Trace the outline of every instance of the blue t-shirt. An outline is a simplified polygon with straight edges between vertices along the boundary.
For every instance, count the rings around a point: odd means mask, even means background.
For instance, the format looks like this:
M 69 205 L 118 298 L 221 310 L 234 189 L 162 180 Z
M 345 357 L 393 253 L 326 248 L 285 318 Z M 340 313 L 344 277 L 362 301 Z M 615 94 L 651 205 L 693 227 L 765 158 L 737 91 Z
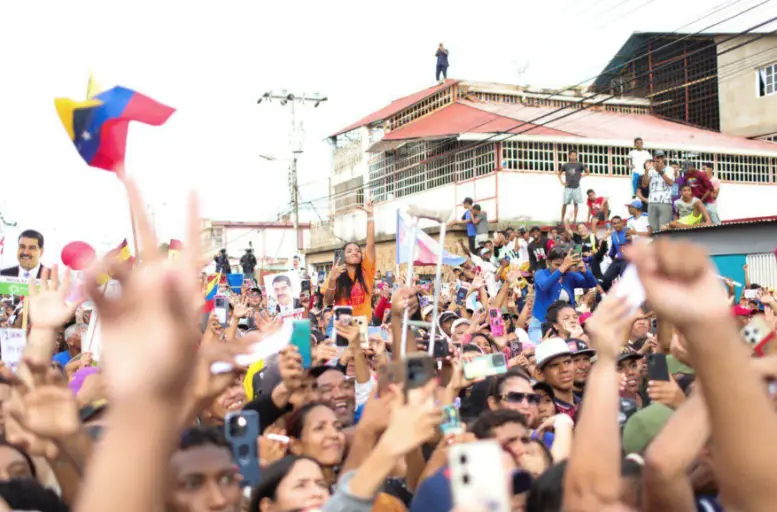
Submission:
M 467 236 L 472 237 L 476 236 L 476 225 L 473 223 L 467 222 L 466 225 Z M 472 212 L 468 210 L 464 215 L 464 219 L 468 221 L 473 220 Z
M 448 62 L 448 57 L 447 53 L 439 49 L 438 50 L 436 54 L 437 58 L 437 65 L 443 67 L 448 67 L 449 63 Z
M 52 359 L 55 362 L 59 364 L 64 368 L 71 360 L 72 358 L 70 355 L 68 350 L 55 354 Z

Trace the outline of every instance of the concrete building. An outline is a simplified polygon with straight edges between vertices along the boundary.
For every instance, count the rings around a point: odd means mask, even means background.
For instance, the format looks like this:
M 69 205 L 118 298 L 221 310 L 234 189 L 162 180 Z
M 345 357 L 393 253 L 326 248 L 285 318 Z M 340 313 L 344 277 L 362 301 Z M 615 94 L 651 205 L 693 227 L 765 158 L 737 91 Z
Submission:
M 645 98 L 651 101 L 650 113 L 666 118 L 734 135 L 777 142 L 777 67 L 777 33 L 751 32 L 744 35 L 713 33 L 707 34 L 647 33 L 633 33 L 618 51 L 593 84 L 592 90 L 601 93 L 613 93 L 623 97 Z
M 252 247 L 260 267 L 263 257 L 266 270 L 287 270 L 292 268 L 291 260 L 297 253 L 297 244 L 295 231 L 292 223 L 287 221 L 269 222 L 240 222 L 212 220 L 204 219 L 202 227 L 202 242 L 207 255 L 211 257 L 218 253 L 220 249 L 226 248 L 232 267 L 236 268 L 242 256 L 247 248 Z M 310 242 L 310 224 L 300 222 L 299 239 L 300 247 L 306 247 Z
M 393 270 L 396 209 L 412 204 L 457 208 L 457 218 L 461 216 L 463 198 L 470 197 L 480 204 L 494 226 L 559 222 L 562 191 L 555 172 L 567 160 L 567 152 L 574 147 L 593 174 L 580 183 L 584 190 L 591 188 L 609 198 L 613 213 L 625 214 L 625 203 L 631 199 L 630 172 L 626 162 L 635 137 L 643 137 L 646 149 L 667 151 L 671 162 L 713 162 L 723 184 L 718 206 L 724 219 L 764 216 L 774 211 L 773 200 L 777 191 L 777 144 L 724 134 L 674 122 L 650 113 L 651 101 L 645 98 L 592 95 L 579 89 L 559 93 L 511 85 L 451 80 L 400 99 L 332 135 L 333 165 L 331 176 L 331 220 L 312 225 L 308 263 L 327 270 L 332 265 L 333 250 L 347 241 L 365 240 L 365 214 L 357 209 L 367 196 L 374 198 L 379 259 L 378 269 Z M 584 221 L 588 210 L 583 206 L 577 219 Z

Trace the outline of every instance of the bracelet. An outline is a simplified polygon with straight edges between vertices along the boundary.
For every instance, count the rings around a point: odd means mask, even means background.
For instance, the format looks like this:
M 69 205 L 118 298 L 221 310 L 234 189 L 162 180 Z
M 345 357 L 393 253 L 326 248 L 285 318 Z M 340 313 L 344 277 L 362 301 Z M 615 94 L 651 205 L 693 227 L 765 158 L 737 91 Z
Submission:
M 374 221 L 374 217 L 372 216 L 368 216 L 367 218 L 367 222 L 372 222 Z

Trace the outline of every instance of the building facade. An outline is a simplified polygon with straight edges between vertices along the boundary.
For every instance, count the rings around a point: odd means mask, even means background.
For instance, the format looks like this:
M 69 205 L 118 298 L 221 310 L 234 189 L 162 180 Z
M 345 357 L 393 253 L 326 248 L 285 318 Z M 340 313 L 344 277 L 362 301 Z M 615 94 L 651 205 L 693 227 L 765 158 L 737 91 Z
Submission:
M 360 241 L 366 237 L 365 213 L 356 208 L 368 197 L 374 198 L 377 237 L 392 242 L 396 234 L 396 210 L 411 204 L 456 208 L 457 218 L 461 216 L 463 198 L 470 197 L 483 208 L 493 226 L 559 223 L 563 190 L 556 173 L 573 147 L 593 174 L 582 181 L 583 192 L 590 188 L 609 199 L 614 214 L 626 214 L 625 204 L 631 200 L 631 184 L 628 157 L 635 137 L 643 137 L 647 150 L 664 150 L 676 166 L 712 162 L 723 185 L 718 206 L 724 219 L 769 215 L 777 189 L 777 146 L 769 142 L 723 134 L 676 122 L 651 114 L 652 102 L 646 98 L 591 94 L 578 90 L 557 93 L 510 85 L 450 80 L 397 101 L 334 134 L 331 199 L 332 218 L 311 228 L 309 263 L 331 265 L 332 250 L 348 241 Z M 587 210 L 583 204 L 577 221 L 586 221 Z M 393 269 L 393 263 L 378 266 L 384 270 Z

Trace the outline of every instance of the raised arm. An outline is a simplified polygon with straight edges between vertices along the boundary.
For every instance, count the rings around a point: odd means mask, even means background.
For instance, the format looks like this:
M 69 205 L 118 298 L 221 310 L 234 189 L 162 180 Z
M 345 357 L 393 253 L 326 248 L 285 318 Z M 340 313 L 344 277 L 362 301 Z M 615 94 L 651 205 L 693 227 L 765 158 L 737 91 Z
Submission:
M 769 478 L 754 478 L 753 475 L 777 475 L 777 449 L 771 439 L 777 428 L 777 416 L 759 375 L 754 374 L 751 367 L 751 350 L 741 339 L 735 321 L 730 315 L 727 298 L 714 268 L 703 248 L 689 243 L 673 243 L 666 240 L 658 240 L 652 244 L 631 247 L 630 256 L 636 265 L 649 302 L 658 313 L 676 325 L 685 336 L 709 412 L 721 493 L 726 499 L 726 506 L 734 510 L 767 510 L 777 499 L 777 488 Z M 748 443 L 742 443 L 742 431 L 748 431 Z M 677 261 L 685 261 L 686 265 L 677 265 Z
M 367 258 L 374 263 L 376 260 L 375 235 L 374 210 L 374 204 L 372 200 L 368 200 L 363 208 L 367 215 L 367 223 L 366 246 L 366 254 Z
M 619 379 L 617 371 L 617 358 L 623 345 L 627 340 L 635 316 L 629 312 L 629 306 L 614 293 L 609 293 L 586 323 L 593 347 L 597 350 L 597 361 L 590 371 L 586 385 L 586 399 L 583 403 L 575 433 L 575 438 L 565 477 L 563 502 L 564 510 L 585 511 L 600 511 L 619 502 L 620 489 L 613 482 L 619 482 L 621 459 L 619 416 Z

